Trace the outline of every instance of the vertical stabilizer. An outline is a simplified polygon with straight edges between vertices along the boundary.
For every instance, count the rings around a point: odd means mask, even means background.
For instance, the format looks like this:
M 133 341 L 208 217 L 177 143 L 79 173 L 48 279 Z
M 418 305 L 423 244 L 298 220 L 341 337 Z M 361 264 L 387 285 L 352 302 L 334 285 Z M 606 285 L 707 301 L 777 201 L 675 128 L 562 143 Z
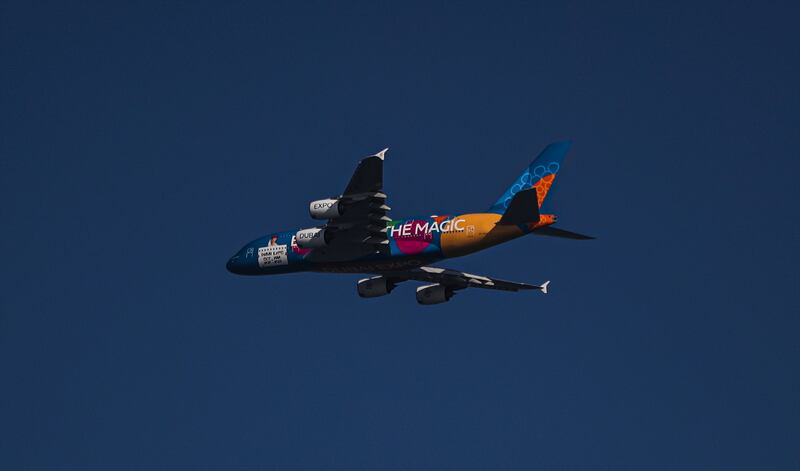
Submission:
M 564 158 L 570 147 L 570 141 L 562 141 L 548 145 L 530 165 L 524 169 L 521 174 L 488 211 L 503 215 L 517 193 L 524 190 L 536 188 L 538 206 L 541 207 L 560 169 Z

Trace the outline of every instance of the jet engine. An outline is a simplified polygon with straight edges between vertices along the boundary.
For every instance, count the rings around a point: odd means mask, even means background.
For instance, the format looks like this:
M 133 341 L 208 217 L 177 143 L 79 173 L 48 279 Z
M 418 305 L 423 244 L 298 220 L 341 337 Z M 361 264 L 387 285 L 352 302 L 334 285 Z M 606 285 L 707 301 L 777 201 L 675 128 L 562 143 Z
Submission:
M 450 300 L 454 293 L 452 289 L 439 284 L 432 284 L 418 287 L 416 291 L 416 298 L 418 303 L 425 305 L 444 303 Z
M 310 216 L 314 219 L 334 219 L 340 217 L 344 212 L 344 205 L 337 199 L 324 199 L 320 200 L 312 201 L 309 206 Z
M 389 294 L 395 288 L 395 283 L 391 282 L 386 278 L 382 276 L 368 278 L 359 280 L 357 284 L 357 288 L 359 296 L 365 298 L 377 297 Z
M 310 228 L 308 229 L 302 229 L 295 234 L 295 239 L 298 246 L 302 248 L 314 248 L 325 247 L 330 243 L 331 237 L 330 232 L 325 229 L 327 228 Z

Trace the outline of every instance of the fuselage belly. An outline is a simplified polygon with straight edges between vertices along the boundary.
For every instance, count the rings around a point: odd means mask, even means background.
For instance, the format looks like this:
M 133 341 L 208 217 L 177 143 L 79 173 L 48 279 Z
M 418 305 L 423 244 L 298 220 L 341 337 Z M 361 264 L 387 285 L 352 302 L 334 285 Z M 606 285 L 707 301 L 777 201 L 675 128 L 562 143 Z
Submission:
M 522 225 L 496 225 L 502 216 L 495 213 L 473 213 L 454 216 L 447 215 L 387 221 L 388 250 L 359 254 L 360 246 L 338 247 L 335 240 L 327 247 L 310 249 L 299 246 L 296 239 L 297 230 L 272 233 L 250 242 L 228 261 L 228 270 L 245 275 L 257 275 L 280 274 L 303 271 L 312 271 L 338 273 L 379 273 L 414 268 L 430 264 L 443 259 L 466 255 L 510 240 L 526 234 L 537 228 L 552 224 L 556 218 L 551 215 L 541 215 L 538 222 Z M 344 255 L 349 249 L 353 255 Z

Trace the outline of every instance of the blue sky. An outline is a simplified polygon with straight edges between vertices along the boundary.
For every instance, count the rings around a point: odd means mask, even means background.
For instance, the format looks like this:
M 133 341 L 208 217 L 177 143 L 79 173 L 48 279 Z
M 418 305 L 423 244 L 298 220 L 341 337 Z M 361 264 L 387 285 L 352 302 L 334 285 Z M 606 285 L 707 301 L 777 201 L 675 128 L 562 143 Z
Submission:
M 796 4 L 733 2 L 658 3 L 415 2 L 62 3 L 0 2 L 0 228 L 0 281 L 0 469 L 798 469 L 800 433 L 797 177 L 798 43 Z M 359 158 L 386 147 L 385 184 L 394 216 L 485 210 L 546 144 L 563 138 L 575 142 L 550 197 L 561 227 L 598 236 L 589 242 L 527 237 L 441 266 L 526 282 L 552 281 L 549 294 L 469 291 L 438 307 L 417 307 L 410 283 L 383 298 L 361 300 L 355 293 L 356 275 L 301 274 L 245 279 L 225 272 L 225 260 L 244 243 L 267 232 L 309 225 L 307 202 L 341 192 Z

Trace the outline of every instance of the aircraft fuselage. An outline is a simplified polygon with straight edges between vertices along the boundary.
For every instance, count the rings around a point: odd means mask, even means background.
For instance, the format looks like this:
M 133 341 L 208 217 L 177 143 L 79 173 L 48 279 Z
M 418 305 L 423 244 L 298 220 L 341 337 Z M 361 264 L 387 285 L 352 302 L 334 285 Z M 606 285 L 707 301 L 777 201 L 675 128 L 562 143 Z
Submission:
M 386 223 L 388 244 L 379 252 L 362 245 L 338 245 L 335 235 L 327 246 L 306 249 L 296 241 L 299 233 L 302 237 L 301 229 L 270 233 L 247 244 L 228 261 L 227 268 L 231 272 L 244 275 L 265 275 L 307 271 L 342 273 L 380 273 L 419 267 L 444 259 L 466 255 L 519 237 L 541 227 L 553 224 L 557 218 L 553 215 L 542 214 L 537 223 L 514 225 L 496 225 L 502 215 L 494 213 L 471 213 L 458 215 L 437 215 L 426 217 L 395 220 Z

